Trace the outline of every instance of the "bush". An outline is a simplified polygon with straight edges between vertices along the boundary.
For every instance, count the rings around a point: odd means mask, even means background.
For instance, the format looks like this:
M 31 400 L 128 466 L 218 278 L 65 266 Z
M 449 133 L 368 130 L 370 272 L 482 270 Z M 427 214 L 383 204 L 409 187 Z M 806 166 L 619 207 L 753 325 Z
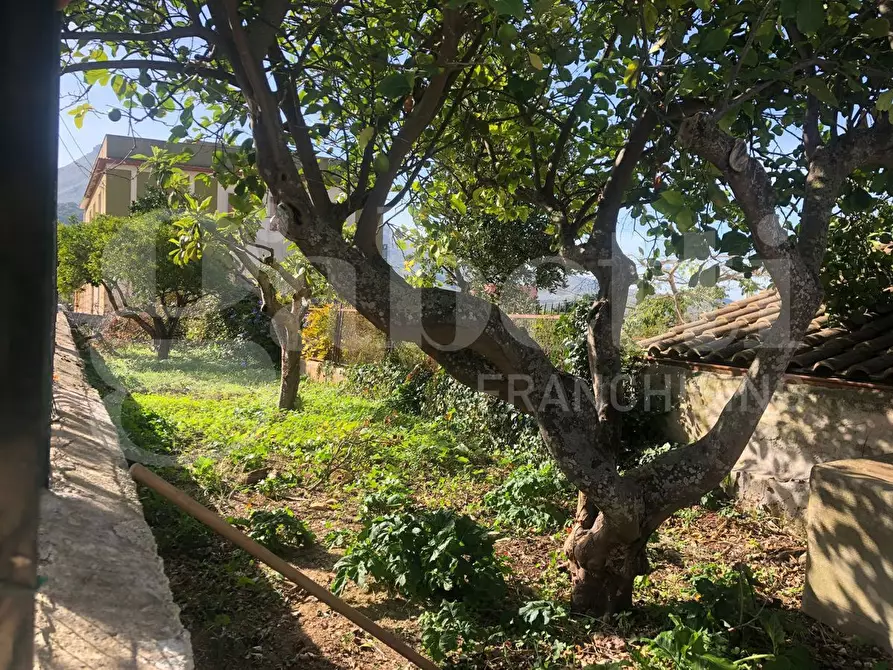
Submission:
M 467 647 L 480 638 L 483 634 L 475 614 L 467 608 L 465 604 L 460 602 L 443 601 L 437 611 L 425 611 L 419 619 L 422 644 L 425 650 L 435 662 L 442 662 L 450 652 L 460 651 L 467 652 Z
M 308 359 L 321 360 L 330 360 L 334 353 L 334 339 L 336 308 L 331 304 L 326 304 L 308 309 L 305 325 L 302 330 L 303 346 L 303 356 Z
M 109 315 L 102 320 L 99 327 L 99 333 L 105 339 L 111 342 L 118 343 L 150 342 L 151 338 L 138 324 L 135 320 L 117 315 Z M 149 316 L 144 314 L 145 319 L 151 320 Z
M 505 586 L 501 566 L 494 554 L 493 541 L 484 529 L 468 517 L 459 515 L 448 509 L 433 510 L 413 510 L 394 513 L 368 520 L 346 554 L 335 566 L 336 574 L 332 588 L 335 593 L 342 593 L 349 580 L 364 586 L 369 577 L 392 592 L 414 601 L 435 602 L 446 600 L 473 603 L 491 602 L 504 594 Z
M 410 489 L 394 477 L 387 477 L 370 492 L 363 497 L 359 510 L 361 519 L 367 520 L 404 509 L 411 505 Z
M 273 552 L 280 552 L 292 548 L 311 545 L 315 541 L 315 537 L 311 530 L 287 508 L 282 508 L 273 510 L 253 510 L 247 519 L 233 519 L 231 523 L 245 530 L 247 535 Z
M 503 483 L 484 497 L 485 505 L 497 512 L 496 521 L 498 525 L 518 529 L 529 529 L 538 533 L 555 532 L 564 526 L 570 515 L 567 504 L 573 489 L 562 474 L 552 462 L 546 462 L 538 466 L 523 465 L 514 470 Z
M 259 345 L 269 354 L 272 361 L 278 365 L 281 350 L 272 337 L 271 320 L 261 309 L 261 303 L 257 297 L 247 296 L 233 304 L 222 307 L 214 306 L 204 310 L 199 314 L 186 320 L 186 339 L 197 342 L 252 342 Z

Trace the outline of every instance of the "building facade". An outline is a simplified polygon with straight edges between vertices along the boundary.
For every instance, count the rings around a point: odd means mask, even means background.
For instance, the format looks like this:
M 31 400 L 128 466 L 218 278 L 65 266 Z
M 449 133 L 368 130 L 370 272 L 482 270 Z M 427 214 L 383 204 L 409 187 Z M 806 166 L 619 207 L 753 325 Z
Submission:
M 100 215 L 127 216 L 132 203 L 146 194 L 153 178 L 141 156 L 152 156 L 154 146 L 177 154 L 189 151 L 192 155 L 189 160 L 179 165 L 189 178 L 191 190 L 199 201 L 211 197 L 211 208 L 217 212 L 229 211 L 229 191 L 215 180 L 212 164 L 215 151 L 222 147 L 218 144 L 202 142 L 190 143 L 171 143 L 159 140 L 113 135 L 106 135 L 93 165 L 81 204 L 85 223 Z M 104 288 L 86 285 L 72 296 L 74 312 L 97 315 L 109 313 L 114 309 Z M 277 257 L 281 258 L 285 253 L 288 241 L 271 226 L 272 202 L 258 236 L 258 242 L 273 249 Z M 197 177 L 206 175 L 207 179 Z

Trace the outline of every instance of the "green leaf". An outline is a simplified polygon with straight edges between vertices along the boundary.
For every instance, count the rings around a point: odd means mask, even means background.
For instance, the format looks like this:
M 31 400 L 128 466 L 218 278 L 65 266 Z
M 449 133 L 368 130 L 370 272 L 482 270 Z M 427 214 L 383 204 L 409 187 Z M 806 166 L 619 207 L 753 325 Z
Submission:
M 873 18 L 867 20 L 862 23 L 862 33 L 873 39 L 877 39 L 887 37 L 890 31 L 890 22 L 885 18 Z
M 836 97 L 824 80 L 816 77 L 811 77 L 803 80 L 802 84 L 808 92 L 821 101 L 833 107 L 838 107 L 838 102 Z
M 383 174 L 388 172 L 390 166 L 388 157 L 385 153 L 380 153 L 375 156 L 373 161 L 373 165 L 374 169 L 377 174 Z
M 815 34 L 825 24 L 825 12 L 823 0 L 798 0 L 796 19 L 797 28 L 803 33 L 807 35 Z
M 878 98 L 876 105 L 878 111 L 889 111 L 893 110 L 893 88 L 881 94 Z
M 623 79 L 623 83 L 631 88 L 635 88 L 637 81 L 637 76 L 640 65 L 638 61 L 633 60 L 627 64 Z
M 357 140 L 359 148 L 363 150 L 372 138 L 374 133 L 374 128 L 371 126 L 366 126 L 357 136 Z
M 729 200 L 725 192 L 718 186 L 714 183 L 709 183 L 707 189 L 708 195 L 715 208 L 720 209 L 728 205 L 729 204 Z
M 544 64 L 540 56 L 533 52 L 528 52 L 528 56 L 531 66 L 538 70 L 543 70 Z
M 723 235 L 721 240 L 719 249 L 722 253 L 726 253 L 732 255 L 741 255 L 747 252 L 750 247 L 750 238 L 745 234 L 736 230 L 731 230 Z
M 90 85 L 98 83 L 103 86 L 107 85 L 109 83 L 111 76 L 109 71 L 104 69 L 99 69 L 95 70 L 89 70 L 84 73 L 85 82 Z
M 720 266 L 716 264 L 699 273 L 699 282 L 701 285 L 709 288 L 715 286 L 718 280 Z
M 661 198 L 670 204 L 674 206 L 681 206 L 683 203 L 683 197 L 681 193 L 677 191 L 673 190 L 667 190 L 662 193 Z
M 674 220 L 682 232 L 688 232 L 694 225 L 693 213 L 688 207 L 684 207 L 678 211 L 674 217 Z
M 698 51 L 704 53 L 716 52 L 722 50 L 728 42 L 731 32 L 729 28 L 718 28 L 708 32 L 702 38 L 699 45 Z
M 394 73 L 389 75 L 380 81 L 377 87 L 379 93 L 388 98 L 397 98 L 406 96 L 411 92 L 412 88 L 409 77 L 404 73 Z
M 465 215 L 467 211 L 467 207 L 462 197 L 458 194 L 454 194 L 450 197 L 450 201 L 452 205 L 461 215 Z
M 110 121 L 115 122 L 119 121 L 122 115 L 120 110 L 116 108 L 112 108 L 108 113 L 108 117 Z
M 491 6 L 499 15 L 508 15 L 518 19 L 522 19 L 525 16 L 523 0 L 491 0 Z

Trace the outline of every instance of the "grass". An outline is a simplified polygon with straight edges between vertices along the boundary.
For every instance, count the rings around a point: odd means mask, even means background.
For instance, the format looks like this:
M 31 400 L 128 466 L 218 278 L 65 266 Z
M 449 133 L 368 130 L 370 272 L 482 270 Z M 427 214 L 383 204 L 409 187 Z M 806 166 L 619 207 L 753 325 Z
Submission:
M 364 495 L 398 485 L 421 508 L 448 507 L 471 516 L 496 538 L 495 552 L 507 566 L 508 593 L 465 664 L 475 668 L 563 668 L 626 659 L 644 644 L 640 640 L 672 627 L 668 615 L 688 611 L 702 601 L 704 580 L 723 584 L 747 564 L 763 609 L 778 615 L 790 645 L 805 647 L 819 666 L 833 666 L 841 650 L 870 669 L 882 658 L 880 652 L 818 624 L 798 613 L 804 574 L 798 559 L 803 540 L 764 517 L 712 505 L 679 512 L 661 527 L 649 547 L 650 574 L 637 580 L 634 611 L 604 622 L 563 615 L 547 627 L 519 633 L 519 609 L 533 601 L 546 611 L 563 611 L 570 585 L 561 550 L 564 533 L 535 532 L 500 523 L 495 509 L 484 498 L 497 490 L 526 491 L 532 477 L 510 478 L 515 453 L 475 447 L 474 440 L 451 429 L 449 422 L 392 412 L 383 399 L 353 396 L 340 386 L 305 381 L 301 386 L 301 411 L 283 412 L 276 408 L 277 379 L 272 362 L 246 348 L 193 347 L 175 350 L 168 361 L 156 361 L 147 346 L 128 346 L 105 350 L 87 366 L 93 383 L 121 408 L 115 415 L 122 435 L 148 454 L 165 456 L 167 467 L 160 473 L 226 517 L 267 519 L 257 512 L 287 511 L 307 534 L 284 554 L 318 582 L 330 585 L 345 542 L 327 543 L 324 538 L 350 538 L 358 529 Z M 367 637 L 149 491 L 140 490 L 146 516 L 152 526 L 185 623 L 192 633 L 198 668 L 236 667 L 333 669 L 339 667 L 398 668 L 402 661 Z M 345 592 L 347 600 L 418 647 L 421 643 L 420 614 L 431 607 L 350 585 Z M 770 640 L 755 622 L 748 636 L 751 651 L 771 651 Z M 558 488 L 551 492 L 556 506 L 571 506 L 573 496 Z M 449 616 L 436 625 L 450 626 Z

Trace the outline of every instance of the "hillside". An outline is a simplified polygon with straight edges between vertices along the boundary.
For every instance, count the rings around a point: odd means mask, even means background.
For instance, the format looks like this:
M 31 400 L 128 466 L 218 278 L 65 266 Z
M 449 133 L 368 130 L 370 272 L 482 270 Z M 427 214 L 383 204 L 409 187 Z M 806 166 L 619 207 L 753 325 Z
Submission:
M 79 205 L 84 194 L 92 167 L 100 148 L 98 144 L 89 153 L 73 162 L 58 168 L 57 207 L 57 217 L 62 221 L 67 221 L 72 214 L 82 218 L 82 213 L 79 209 Z

